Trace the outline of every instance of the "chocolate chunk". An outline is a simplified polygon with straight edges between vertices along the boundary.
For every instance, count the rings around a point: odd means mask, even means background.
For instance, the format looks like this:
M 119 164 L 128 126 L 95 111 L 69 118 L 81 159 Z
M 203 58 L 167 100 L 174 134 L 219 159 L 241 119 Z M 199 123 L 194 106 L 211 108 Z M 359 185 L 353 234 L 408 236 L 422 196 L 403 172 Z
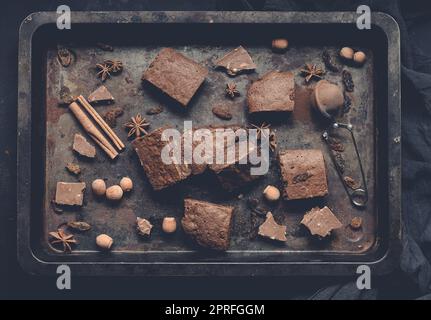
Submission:
M 325 206 L 324 208 L 320 209 L 318 207 L 314 208 L 304 215 L 303 220 L 302 218 L 301 224 L 305 225 L 310 231 L 312 235 L 317 235 L 321 237 L 325 237 L 329 235 L 332 230 L 342 227 L 341 223 L 329 208 Z
M 215 62 L 216 67 L 224 68 L 229 75 L 234 76 L 242 72 L 256 69 L 256 66 L 247 51 L 241 46 L 239 46 L 222 57 Z
M 221 119 L 225 120 L 229 120 L 232 119 L 232 115 L 229 110 L 229 107 L 225 105 L 217 105 L 212 108 L 212 113 Z
M 142 76 L 142 80 L 148 81 L 184 106 L 186 106 L 204 81 L 208 73 L 207 69 L 194 61 L 177 52 L 171 48 L 164 48 L 159 53 Z
M 181 159 L 177 160 L 172 157 L 172 164 L 165 164 L 162 159 L 162 151 L 165 146 L 169 144 L 174 148 L 174 142 L 162 141 L 162 133 L 168 127 L 162 127 L 142 137 L 135 139 L 132 144 L 140 160 L 140 162 L 154 190 L 160 190 L 187 178 L 191 173 L 190 165 L 182 163 Z
M 90 94 L 87 99 L 89 103 L 110 103 L 114 102 L 114 98 L 107 88 L 103 85 L 99 87 Z
M 81 173 L 81 169 L 80 169 L 79 165 L 73 163 L 69 163 L 66 165 L 66 169 L 71 173 L 75 175 L 79 175 Z
M 79 154 L 86 157 L 93 158 L 94 158 L 96 154 L 96 150 L 94 146 L 89 143 L 83 136 L 79 134 L 75 134 L 74 136 L 74 140 L 72 148 L 75 151 Z
M 276 223 L 273 216 L 271 212 L 266 213 L 266 219 L 264 223 L 259 226 L 258 233 L 260 236 L 279 241 L 286 241 L 287 239 L 285 235 L 286 235 L 286 233 L 287 227 L 283 225 L 280 225 Z
M 146 114 L 149 115 L 156 115 L 162 113 L 164 110 L 162 106 L 156 106 L 158 107 L 149 108 L 151 109 L 147 110 Z
M 262 112 L 290 112 L 294 110 L 294 100 L 295 90 L 294 75 L 290 72 L 271 71 L 263 76 L 262 78 L 254 82 L 250 87 L 247 94 L 247 100 L 249 111 L 249 113 Z
M 72 205 L 82 206 L 83 202 L 83 191 L 85 190 L 86 186 L 85 182 L 75 183 L 61 182 L 57 182 L 56 192 L 55 199 L 55 203 L 61 205 L 67 205 L 74 206 Z
M 139 234 L 143 236 L 149 237 L 151 233 L 153 226 L 149 221 L 143 218 L 137 217 L 136 223 L 136 227 Z
M 200 245 L 206 247 L 218 250 L 227 250 L 229 246 L 232 220 L 234 209 L 234 207 L 221 205 L 192 199 L 184 199 L 184 216 L 181 222 L 183 227 L 184 231 Z
M 122 115 L 123 115 L 124 111 L 125 110 L 121 107 L 116 107 L 109 110 L 102 115 L 102 117 L 108 125 L 112 128 L 116 127 L 117 122 L 116 119 Z
M 312 149 L 308 150 L 287 150 L 279 153 L 279 164 L 280 166 L 282 179 L 284 183 L 284 195 L 288 200 L 299 199 L 305 199 L 315 197 L 321 197 L 327 195 L 328 191 L 326 171 L 325 164 L 322 152 L 319 150 Z
M 66 86 L 62 86 L 59 93 L 59 97 L 60 99 L 59 104 L 62 105 L 68 105 L 72 103 L 75 99 L 71 92 L 71 90 Z

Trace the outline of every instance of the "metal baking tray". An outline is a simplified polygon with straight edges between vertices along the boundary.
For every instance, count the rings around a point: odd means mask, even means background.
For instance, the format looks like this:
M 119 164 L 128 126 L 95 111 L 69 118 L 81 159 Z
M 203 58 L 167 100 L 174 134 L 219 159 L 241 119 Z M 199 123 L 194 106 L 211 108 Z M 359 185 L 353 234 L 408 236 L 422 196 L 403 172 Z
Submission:
M 387 14 L 373 13 L 371 30 L 359 30 L 356 26 L 356 12 L 72 12 L 72 30 L 56 29 L 57 14 L 53 12 L 37 12 L 28 16 L 21 25 L 19 42 L 18 147 L 17 207 L 18 211 L 18 258 L 25 271 L 38 274 L 54 274 L 57 264 L 69 264 L 74 274 L 95 275 L 320 275 L 353 275 L 358 265 L 369 264 L 375 274 L 386 274 L 397 265 L 400 231 L 400 37 L 397 23 Z M 278 221 L 288 226 L 287 244 L 279 245 L 256 238 L 256 228 L 263 220 L 250 212 L 246 205 L 248 197 L 262 198 L 261 193 L 266 184 L 281 185 L 278 169 L 273 155 L 270 172 L 254 185 L 239 194 L 229 195 L 221 191 L 210 175 L 197 176 L 162 192 L 153 192 L 122 127 L 123 123 L 138 112 L 143 114 L 151 107 L 162 105 L 165 111 L 157 116 L 147 116 L 153 130 L 167 123 L 182 129 L 183 120 L 193 120 L 195 126 L 214 124 L 245 124 L 254 120 L 247 118 L 245 95 L 249 83 L 273 69 L 294 71 L 298 97 L 304 97 L 310 92 L 299 73 L 305 62 L 322 64 L 321 55 L 324 48 L 335 54 L 344 45 L 362 49 L 368 55 L 368 61 L 363 68 L 350 68 L 355 84 L 352 109 L 343 118 L 353 124 L 365 171 L 369 192 L 369 202 L 365 209 L 357 209 L 351 205 L 321 137 L 323 128 L 306 104 L 298 102 L 292 115 L 273 122 L 272 127 L 277 132 L 278 150 L 293 148 L 318 148 L 323 150 L 327 166 L 330 194 L 323 200 L 281 202 L 273 207 L 265 204 Z M 115 161 L 111 161 L 99 150 L 95 161 L 77 160 L 71 150 L 73 134 L 82 130 L 66 108 L 58 106 L 59 89 L 63 86 L 86 96 L 101 83 L 94 68 L 95 64 L 109 58 L 121 59 L 125 66 L 125 70 L 105 83 L 116 99 L 115 106 L 123 106 L 125 110 L 115 130 L 128 147 Z M 169 237 L 162 234 L 160 226 L 163 215 L 183 216 L 183 197 L 189 197 L 236 206 L 231 247 L 226 253 L 216 253 L 199 250 L 189 241 L 181 230 Z M 174 105 L 162 95 L 140 81 L 141 74 L 162 47 L 172 47 L 208 67 L 210 72 L 203 86 L 186 109 Z M 232 105 L 233 117 L 231 121 L 220 120 L 211 113 L 212 105 L 225 101 L 224 87 L 231 79 L 225 73 L 211 69 L 213 61 L 239 45 L 245 46 L 257 65 L 256 72 L 240 75 L 234 78 L 242 94 Z M 364 220 L 363 233 L 353 235 L 346 226 L 336 231 L 330 240 L 314 241 L 298 226 L 304 212 L 315 206 L 325 204 L 331 207 L 345 226 L 355 214 Z M 94 226 L 90 232 L 77 234 L 79 244 L 71 254 L 57 253 L 48 242 L 47 233 L 56 229 L 59 224 L 75 219 L 84 220 Z M 67 210 L 61 214 L 55 213 L 51 206 L 57 181 L 78 181 L 86 181 L 85 205 L 79 210 Z M 98 177 L 107 178 L 107 184 L 118 183 L 119 177 L 129 175 L 135 182 L 134 191 L 117 205 L 113 206 L 94 198 L 89 189 L 92 180 Z M 155 227 L 150 240 L 139 239 L 134 226 L 136 216 L 148 217 Z M 97 250 L 94 239 L 98 233 L 109 233 L 116 241 L 112 252 L 102 253 Z M 61 67 L 56 58 L 58 44 L 66 46 L 75 54 L 75 62 L 67 68 Z M 270 47 L 271 40 L 277 37 L 288 37 L 291 48 L 284 54 L 274 54 Z M 84 171 L 78 179 L 70 175 L 63 168 L 68 161 L 78 162 Z M 99 41 L 114 46 L 114 52 L 106 52 L 95 46 Z M 341 75 L 328 72 L 325 79 L 341 84 Z M 110 107 L 98 106 L 97 110 L 102 112 Z

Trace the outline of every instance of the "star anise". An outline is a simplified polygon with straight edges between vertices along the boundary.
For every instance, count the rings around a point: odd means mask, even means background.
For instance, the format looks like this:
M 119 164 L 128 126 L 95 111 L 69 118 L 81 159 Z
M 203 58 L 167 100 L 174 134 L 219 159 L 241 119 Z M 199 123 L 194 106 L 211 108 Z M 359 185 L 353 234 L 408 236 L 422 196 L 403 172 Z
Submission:
M 226 95 L 228 96 L 232 99 L 236 98 L 235 97 L 240 95 L 240 92 L 239 92 L 235 83 L 227 83 L 225 91 L 226 91 Z
M 66 252 L 71 252 L 72 250 L 71 245 L 76 244 L 77 244 L 77 240 L 73 239 L 74 235 L 70 234 L 66 234 L 62 229 L 59 229 L 55 232 L 49 232 L 49 234 L 53 239 L 49 240 L 51 244 L 56 244 L 61 243 L 63 246 L 63 251 Z
M 119 60 L 105 60 L 104 63 L 109 68 L 111 72 L 116 73 L 121 72 L 123 68 L 123 63 Z
M 111 70 L 109 66 L 105 64 L 96 64 L 96 68 L 99 70 L 100 70 L 97 74 L 98 78 L 99 76 L 103 82 L 109 77 L 111 76 L 110 71 L 111 73 Z
M 315 64 L 311 65 L 312 64 L 306 64 L 304 69 L 301 70 L 302 75 L 305 76 L 305 80 L 307 83 L 314 78 L 318 78 L 321 79 L 325 72 Z
M 271 129 L 270 131 L 271 124 L 266 124 L 268 123 L 264 122 L 259 126 L 252 123 L 249 124 L 249 128 L 253 128 L 257 130 L 257 137 L 260 141 L 262 134 L 266 134 L 264 130 L 265 129 L 269 129 L 271 135 Z
M 141 116 L 141 114 L 137 114 L 134 118 L 133 116 L 130 121 L 124 124 L 124 127 L 129 130 L 128 134 L 128 138 L 134 135 L 140 138 L 141 134 L 145 134 L 149 133 L 145 130 L 150 126 L 150 124 L 146 119 Z

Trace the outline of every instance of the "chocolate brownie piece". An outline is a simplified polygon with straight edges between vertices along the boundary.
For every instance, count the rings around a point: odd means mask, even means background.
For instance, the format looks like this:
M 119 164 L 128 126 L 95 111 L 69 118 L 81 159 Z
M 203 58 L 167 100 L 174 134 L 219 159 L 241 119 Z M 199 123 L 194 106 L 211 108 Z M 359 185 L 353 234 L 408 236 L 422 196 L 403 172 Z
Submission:
M 221 205 L 208 202 L 191 199 L 184 199 L 184 216 L 182 220 L 182 226 L 185 232 L 201 246 L 219 250 L 227 250 L 229 246 L 232 221 L 234 207 Z
M 271 71 L 263 76 L 262 78 L 254 82 L 250 87 L 247 94 L 247 100 L 249 111 L 249 113 L 264 112 L 290 112 L 294 110 L 294 94 L 295 90 L 294 75 L 290 72 Z
M 186 106 L 194 95 L 205 79 L 208 73 L 208 70 L 194 61 L 188 58 L 171 48 L 164 48 L 159 53 L 142 76 L 142 80 L 146 80 L 183 105 Z
M 190 165 L 184 164 L 180 161 L 177 161 L 178 163 L 165 164 L 162 159 L 162 149 L 170 142 L 161 140 L 163 131 L 168 127 L 162 127 L 142 137 L 135 139 L 132 144 L 140 160 L 142 166 L 152 186 L 156 190 L 160 190 L 187 178 L 191 173 Z
M 330 235 L 331 231 L 342 227 L 342 224 L 329 208 L 326 206 L 320 210 L 318 207 L 314 208 L 305 214 L 301 222 L 301 224 L 305 225 L 310 231 L 311 235 L 317 235 L 323 237 Z
M 321 197 L 327 195 L 328 189 L 325 164 L 322 152 L 316 149 L 312 149 L 308 150 L 287 150 L 279 153 L 279 164 L 280 166 L 282 179 L 284 183 L 284 197 L 290 200 L 297 199 L 305 199 L 315 197 Z

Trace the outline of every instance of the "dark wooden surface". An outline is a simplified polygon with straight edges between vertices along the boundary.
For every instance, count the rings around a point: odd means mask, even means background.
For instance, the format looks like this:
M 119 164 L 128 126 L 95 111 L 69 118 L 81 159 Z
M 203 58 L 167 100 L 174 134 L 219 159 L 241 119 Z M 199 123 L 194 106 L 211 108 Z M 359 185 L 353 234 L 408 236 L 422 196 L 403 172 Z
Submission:
M 269 299 L 284 299 L 294 297 L 307 297 L 323 286 L 348 281 L 354 279 L 308 278 L 289 279 L 276 277 L 268 278 L 153 278 L 139 280 L 124 278 L 72 278 L 72 290 L 68 292 L 56 290 L 56 275 L 49 277 L 36 277 L 23 273 L 16 261 L 16 196 L 15 192 L 16 134 L 17 70 L 17 48 L 19 23 L 32 11 L 56 10 L 59 1 L 30 1 L 16 0 L 3 3 L 0 18 L 1 47 L 0 54 L 0 162 L 0 253 L 0 298 L 126 298 L 149 299 Z M 215 0 L 207 1 L 200 0 L 192 1 L 121 1 L 116 2 L 94 1 L 79 1 L 61 1 L 62 4 L 71 4 L 72 10 L 213 10 L 217 8 Z M 377 280 L 373 283 L 373 287 L 381 288 L 379 297 L 388 298 L 411 298 L 418 295 L 415 285 L 399 273 Z M 417 26 L 412 34 L 417 44 L 431 53 L 431 45 L 428 40 L 431 29 L 431 22 L 425 22 Z M 238 4 L 233 4 L 238 10 L 242 7 Z

